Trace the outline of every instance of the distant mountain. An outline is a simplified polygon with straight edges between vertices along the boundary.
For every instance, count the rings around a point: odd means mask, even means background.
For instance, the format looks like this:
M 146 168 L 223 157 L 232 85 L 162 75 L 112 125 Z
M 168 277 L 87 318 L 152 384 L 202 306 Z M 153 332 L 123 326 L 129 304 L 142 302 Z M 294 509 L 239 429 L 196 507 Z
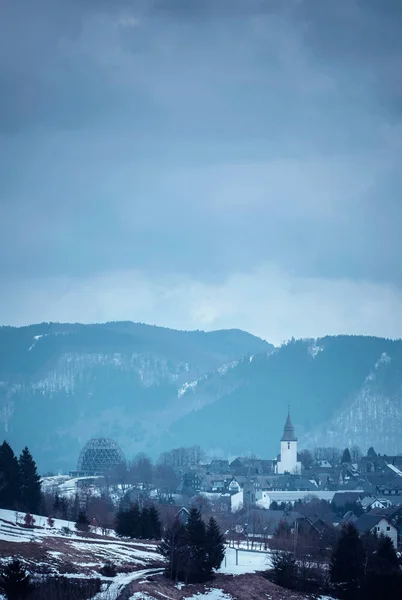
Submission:
M 101 325 L 43 324 L 20 328 L 0 327 L 0 436 L 5 437 L 18 449 L 28 443 L 43 470 L 74 470 L 80 449 L 91 436 L 113 437 L 129 457 L 141 450 L 155 457 L 162 451 L 174 447 L 198 444 L 211 453 L 228 456 L 252 452 L 270 459 L 279 452 L 279 442 L 289 404 L 301 447 L 358 445 L 364 450 L 373 445 L 377 451 L 390 454 L 402 451 L 402 342 L 371 337 L 351 336 L 326 337 L 318 340 L 293 340 L 278 348 L 243 331 L 184 332 L 134 323 L 109 323 Z
M 27 443 L 37 459 L 42 470 L 66 470 L 75 468 L 79 450 L 89 437 L 98 436 L 114 437 L 129 455 L 138 451 L 159 452 L 159 438 L 169 426 L 199 404 L 199 398 L 193 404 L 189 399 L 183 400 L 183 393 L 187 383 L 204 377 L 210 372 L 222 373 L 242 357 L 272 350 L 274 346 L 241 330 L 203 331 L 181 331 L 129 322 L 115 322 L 93 325 L 46 323 L 18 328 L 0 326 L 0 435 L 7 438 L 17 450 Z
M 378 452 L 391 454 L 402 452 L 402 342 L 363 336 L 338 336 L 312 340 L 293 340 L 270 353 L 243 359 L 225 372 L 217 372 L 188 387 L 182 399 L 200 406 L 199 410 L 190 412 L 172 425 L 160 443 L 167 446 L 196 443 L 219 452 L 233 454 L 254 452 L 263 457 L 274 457 L 279 451 L 279 442 L 289 404 L 301 447 L 334 446 L 342 448 L 356 444 L 366 451 L 372 444 Z

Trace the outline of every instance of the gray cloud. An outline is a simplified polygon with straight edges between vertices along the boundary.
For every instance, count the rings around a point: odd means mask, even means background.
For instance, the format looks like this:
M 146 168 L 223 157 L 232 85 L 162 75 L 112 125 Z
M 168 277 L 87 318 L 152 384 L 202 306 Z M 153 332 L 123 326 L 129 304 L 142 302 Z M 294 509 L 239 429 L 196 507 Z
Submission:
M 62 277 L 76 290 L 95 282 L 115 281 L 118 273 L 134 272 L 152 288 L 163 275 L 174 286 L 177 277 L 197 289 L 247 280 L 257 288 L 268 275 L 279 287 L 290 278 L 321 282 L 369 286 L 401 287 L 402 279 L 399 265 L 402 177 L 400 173 L 401 135 L 402 11 L 399 2 L 345 0 L 340 2 L 235 0 L 189 2 L 184 0 L 124 1 L 21 0 L 8 5 L 0 22 L 0 251 L 0 274 L 13 295 L 30 281 L 46 295 Z M 2 310 L 6 322 L 17 322 L 36 312 L 7 301 Z M 153 303 L 158 322 L 163 321 L 163 306 Z M 121 307 L 121 317 L 137 319 L 137 315 Z M 272 265 L 281 272 L 281 278 L 273 277 Z M 247 325 L 243 314 L 237 326 Z M 28 302 L 39 302 L 36 292 Z M 354 329 L 347 319 L 343 326 Z

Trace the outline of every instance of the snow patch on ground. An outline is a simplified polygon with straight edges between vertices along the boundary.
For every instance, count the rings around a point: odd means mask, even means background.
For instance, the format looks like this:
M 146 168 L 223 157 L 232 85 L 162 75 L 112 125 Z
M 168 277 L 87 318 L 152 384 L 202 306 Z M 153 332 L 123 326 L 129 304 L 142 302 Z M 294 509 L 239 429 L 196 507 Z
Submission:
M 188 390 L 192 390 L 194 391 L 198 384 L 200 380 L 199 381 L 198 379 L 191 382 L 184 383 L 179 389 L 177 395 L 178 398 L 182 397 Z
M 28 351 L 31 351 L 32 349 L 40 338 L 41 338 L 45 335 L 47 334 L 41 334 L 43 335 L 38 335 L 34 336 L 34 342 L 32 344 L 28 349 Z
M 204 593 L 198 593 L 188 598 L 187 600 L 233 600 L 233 596 L 224 593 L 222 589 L 214 588 L 210 588 Z
M 317 345 L 316 340 L 313 340 L 311 344 L 308 348 L 308 351 L 311 357 L 312 356 L 314 358 L 321 352 L 325 349 L 323 348 L 325 347 Z
M 111 584 L 106 591 L 102 590 L 96 595 L 95 595 L 93 600 L 116 600 L 119 596 L 125 587 L 126 587 L 133 581 L 152 574 L 153 575 L 159 574 L 164 571 L 161 569 L 147 569 L 125 574 L 120 574 L 116 576 Z M 131 597 L 137 598 L 141 598 L 141 596 L 135 596 L 135 595 Z
M 377 370 L 382 364 L 386 364 L 391 362 L 391 357 L 388 356 L 386 352 L 383 352 L 380 357 L 375 364 L 375 369 Z
M 225 364 L 218 368 L 218 372 L 221 374 L 225 374 L 230 370 L 234 368 L 238 363 L 240 361 L 236 360 L 229 363 Z
M 218 572 L 224 574 L 237 575 L 267 570 L 271 567 L 270 553 L 254 551 L 249 551 L 245 549 L 226 548 L 225 557 Z M 236 552 L 237 554 L 237 564 L 236 564 Z

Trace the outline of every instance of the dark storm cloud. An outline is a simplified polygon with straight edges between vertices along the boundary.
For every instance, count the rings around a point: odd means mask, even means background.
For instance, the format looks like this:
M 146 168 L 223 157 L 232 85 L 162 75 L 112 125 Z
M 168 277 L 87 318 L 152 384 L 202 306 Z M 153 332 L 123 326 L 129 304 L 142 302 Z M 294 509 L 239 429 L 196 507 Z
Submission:
M 43 281 L 61 275 L 82 281 L 108 272 L 137 269 L 151 278 L 170 273 L 206 282 L 220 282 L 238 272 L 247 272 L 271 262 L 292 276 L 360 279 L 401 285 L 399 224 L 401 220 L 401 127 L 402 19 L 400 3 L 388 1 L 256 0 L 160 0 L 138 1 L 18 0 L 2 4 L 0 24 L 0 231 L 1 275 L 7 281 L 39 277 Z

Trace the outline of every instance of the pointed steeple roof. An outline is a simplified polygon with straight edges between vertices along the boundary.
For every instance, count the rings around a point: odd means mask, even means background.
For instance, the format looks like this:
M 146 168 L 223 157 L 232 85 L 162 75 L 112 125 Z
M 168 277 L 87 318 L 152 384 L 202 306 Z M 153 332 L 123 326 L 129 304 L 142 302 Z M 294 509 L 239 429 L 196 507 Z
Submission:
M 280 441 L 284 441 L 288 442 L 293 441 L 297 441 L 297 437 L 295 435 L 294 427 L 291 420 L 290 413 L 289 411 L 288 414 L 284 429 L 283 435 Z

